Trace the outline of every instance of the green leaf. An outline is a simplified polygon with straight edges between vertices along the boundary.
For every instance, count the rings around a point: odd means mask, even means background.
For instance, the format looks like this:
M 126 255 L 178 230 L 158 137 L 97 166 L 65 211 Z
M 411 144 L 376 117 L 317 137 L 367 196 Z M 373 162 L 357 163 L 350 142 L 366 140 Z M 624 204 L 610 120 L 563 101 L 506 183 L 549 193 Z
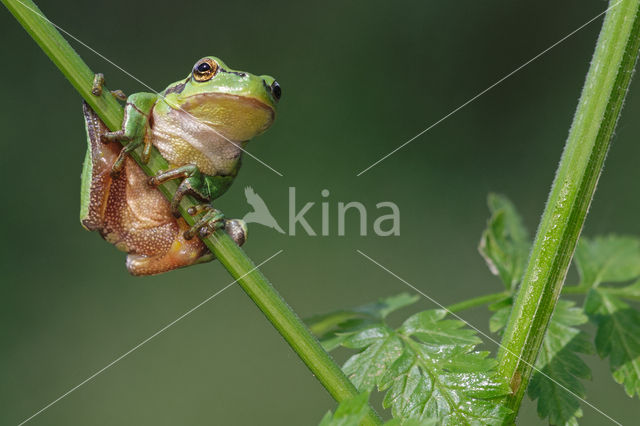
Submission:
M 622 297 L 631 300 L 636 301 L 640 301 L 640 280 L 634 283 L 627 286 L 621 287 L 599 287 L 599 290 L 613 295 Z
M 622 384 L 627 394 L 632 397 L 636 394 L 640 397 L 640 313 L 615 296 L 605 291 L 596 288 L 589 291 L 585 303 L 585 309 L 591 319 L 596 323 L 598 328 L 595 340 L 596 350 L 601 358 L 609 357 L 610 368 L 616 382 Z
M 442 419 L 438 418 L 426 418 L 422 419 L 416 418 L 410 418 L 408 419 L 394 419 L 387 422 L 382 426 L 438 426 L 442 424 Z
M 367 391 L 355 396 L 355 397 L 342 401 L 336 410 L 335 414 L 332 414 L 331 411 L 327 412 L 319 424 L 319 426 L 358 426 L 367 413 L 368 407 L 369 394 Z
M 410 343 L 406 348 L 402 356 L 396 360 L 380 382 L 380 390 L 388 390 L 383 403 L 386 408 L 392 407 L 393 416 L 402 418 L 417 417 L 442 417 L 442 424 L 460 425 L 469 424 L 499 424 L 509 412 L 499 404 L 497 399 L 509 393 L 508 387 L 492 378 L 487 366 L 495 366 L 494 362 L 487 363 L 486 353 L 478 352 L 469 353 L 456 346 L 449 348 L 441 347 L 436 349 L 419 343 Z
M 330 411 L 326 412 L 318 426 L 359 426 L 367 412 L 369 396 L 369 392 L 364 392 L 344 401 L 339 404 L 335 414 Z M 442 424 L 441 419 L 437 418 L 421 419 L 413 418 L 407 419 L 395 419 L 385 422 L 383 426 L 436 426 Z
M 351 334 L 376 324 L 382 324 L 384 319 L 391 313 L 395 311 L 415 303 L 419 300 L 419 296 L 406 293 L 402 293 L 397 295 L 381 299 L 376 302 L 364 305 L 348 310 L 342 310 L 312 317 L 305 320 L 311 330 L 319 339 L 325 350 L 330 351 L 337 347 Z
M 472 347 L 483 342 L 477 337 L 475 331 L 470 329 L 464 328 L 465 324 L 461 321 L 457 320 L 445 320 L 447 313 L 443 310 L 428 310 L 416 314 L 408 318 L 403 324 L 399 331 L 404 335 L 416 337 L 424 343 L 435 345 L 469 345 Z
M 489 323 L 490 331 L 494 333 L 502 334 L 503 330 L 507 323 L 509 316 L 511 312 L 513 301 L 513 297 L 509 297 L 500 301 L 489 306 L 489 309 L 495 313 L 490 317 Z
M 506 383 L 496 378 L 494 373 L 495 361 L 487 357 L 488 353 L 473 350 L 481 341 L 472 330 L 464 327 L 464 322 L 445 319 L 446 312 L 439 310 L 429 310 L 411 316 L 396 331 L 385 324 L 375 325 L 351 334 L 341 342 L 343 346 L 361 350 L 347 361 L 344 367 L 345 372 L 360 391 L 367 391 L 376 387 L 381 391 L 386 391 L 384 406 L 391 409 L 394 417 L 402 419 L 441 419 L 437 424 L 455 425 L 462 424 L 499 424 L 510 412 L 499 404 L 499 400 L 510 392 Z
M 507 289 L 513 291 L 522 278 L 526 264 L 531 244 L 527 230 L 523 225 L 521 218 L 513 205 L 506 197 L 491 193 L 488 198 L 488 205 L 492 214 L 488 222 L 487 229 L 483 232 L 478 249 L 493 274 L 499 276 Z
M 585 388 L 579 379 L 591 379 L 590 369 L 577 354 L 581 353 L 588 354 L 593 353 L 593 347 L 586 333 L 574 327 L 586 323 L 588 319 L 581 308 L 576 307 L 574 302 L 559 300 L 557 304 L 547 331 L 535 365 L 537 370 L 533 374 L 528 387 L 528 392 L 530 399 L 537 400 L 537 410 L 540 417 L 549 419 L 549 423 L 553 425 L 577 425 L 577 418 L 582 417 L 580 402 L 575 396 L 569 393 L 567 389 L 582 398 L 585 398 Z
M 640 277 L 640 239 L 634 237 L 611 235 L 592 239 L 581 237 L 575 253 L 576 266 L 581 277 L 580 286 L 589 288 L 604 282 L 625 282 Z
M 378 325 L 349 336 L 341 343 L 346 347 L 354 349 L 365 349 L 348 359 L 343 368 L 344 371 L 359 391 L 368 391 L 374 388 L 378 380 L 395 360 L 402 354 L 403 348 L 403 343 L 395 332 L 385 325 Z

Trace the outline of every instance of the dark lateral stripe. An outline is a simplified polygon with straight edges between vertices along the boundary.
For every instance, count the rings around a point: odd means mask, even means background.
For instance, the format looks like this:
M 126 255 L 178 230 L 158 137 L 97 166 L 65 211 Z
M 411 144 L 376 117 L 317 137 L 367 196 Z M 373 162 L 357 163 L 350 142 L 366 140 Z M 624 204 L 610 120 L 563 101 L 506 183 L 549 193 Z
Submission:
M 178 84 L 166 89 L 165 94 L 166 95 L 173 93 L 180 94 L 184 89 L 186 85 L 186 81 L 182 83 Z

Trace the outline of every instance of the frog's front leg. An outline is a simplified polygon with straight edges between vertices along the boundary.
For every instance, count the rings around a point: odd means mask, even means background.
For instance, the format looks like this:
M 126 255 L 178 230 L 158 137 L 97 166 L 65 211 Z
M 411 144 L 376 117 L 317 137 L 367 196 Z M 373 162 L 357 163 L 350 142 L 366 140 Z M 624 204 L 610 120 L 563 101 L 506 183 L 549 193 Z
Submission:
M 140 146 L 144 145 L 142 159 L 146 164 L 149 160 L 152 144 L 149 120 L 150 115 L 157 98 L 156 94 L 146 93 L 136 93 L 127 98 L 122 126 L 120 130 L 113 132 L 106 132 L 103 136 L 103 141 L 108 142 L 127 142 L 120 152 L 112 167 L 112 174 L 116 175 L 123 169 L 124 161 L 128 154 Z

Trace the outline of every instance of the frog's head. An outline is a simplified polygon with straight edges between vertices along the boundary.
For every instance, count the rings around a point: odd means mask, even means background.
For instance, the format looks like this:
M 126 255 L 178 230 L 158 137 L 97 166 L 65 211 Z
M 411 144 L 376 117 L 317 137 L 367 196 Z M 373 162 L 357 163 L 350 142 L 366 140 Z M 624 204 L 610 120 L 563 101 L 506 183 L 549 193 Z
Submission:
M 181 110 L 188 113 L 200 122 L 209 125 L 229 139 L 236 141 L 246 141 L 268 129 L 275 117 L 275 108 L 281 96 L 281 88 L 273 77 L 265 75 L 258 76 L 245 72 L 233 70 L 218 58 L 210 56 L 197 61 L 188 77 L 167 87 L 161 94 L 168 105 L 175 110 Z

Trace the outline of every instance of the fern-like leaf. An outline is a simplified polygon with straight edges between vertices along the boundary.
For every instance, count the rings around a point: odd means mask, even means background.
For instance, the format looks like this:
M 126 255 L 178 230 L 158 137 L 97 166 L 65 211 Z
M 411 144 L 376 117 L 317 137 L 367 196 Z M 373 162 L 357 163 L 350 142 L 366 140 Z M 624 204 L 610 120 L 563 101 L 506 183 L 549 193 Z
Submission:
M 578 354 L 582 353 L 589 354 L 594 352 L 588 334 L 574 327 L 586 323 L 588 319 L 581 308 L 575 307 L 575 303 L 559 299 L 536 362 L 537 371 L 533 373 L 528 389 L 529 397 L 533 400 L 537 400 L 537 410 L 540 418 L 548 418 L 550 425 L 577 425 L 577 418 L 582 417 L 582 410 L 580 406 L 580 401 L 575 395 L 585 398 L 585 387 L 579 379 L 591 379 L 591 371 Z
M 388 315 L 393 312 L 415 303 L 419 300 L 419 295 L 410 295 L 406 293 L 402 293 L 397 295 L 381 299 L 376 302 L 360 306 L 352 309 L 336 311 L 308 318 L 305 321 L 315 335 L 318 336 L 321 343 L 326 350 L 330 351 L 341 345 L 344 340 L 351 334 L 358 330 L 363 330 L 377 324 L 381 324 Z
M 489 220 L 486 229 L 482 235 L 478 250 L 485 260 L 492 273 L 499 276 L 503 282 L 507 290 L 514 291 L 522 277 L 531 245 L 528 232 L 522 223 L 522 219 L 511 202 L 506 197 L 491 193 L 488 198 L 488 205 L 492 215 Z
M 319 424 L 319 426 L 359 426 L 361 421 L 363 420 L 367 413 L 368 408 L 369 392 L 364 392 L 340 403 L 334 415 L 331 411 L 327 412 Z
M 616 296 L 605 291 L 595 288 L 590 291 L 585 302 L 585 309 L 589 316 L 598 326 L 595 342 L 597 353 L 603 358 L 608 357 L 611 371 L 616 382 L 622 384 L 627 394 L 632 397 L 636 395 L 640 396 L 640 313 L 631 307 Z
M 411 316 L 397 329 L 390 328 L 383 320 L 355 330 L 341 329 L 345 337 L 341 342 L 342 346 L 358 350 L 344 365 L 344 371 L 362 393 L 377 388 L 381 391 L 386 391 L 384 406 L 391 409 L 395 418 L 403 420 L 412 419 L 440 419 L 439 424 L 454 425 L 477 424 L 497 424 L 504 420 L 510 412 L 499 404 L 499 399 L 509 393 L 509 388 L 503 381 L 496 378 L 494 371 L 495 361 L 487 357 L 489 353 L 476 351 L 475 346 L 481 342 L 474 331 L 466 328 L 464 322 L 446 319 L 446 312 L 442 310 L 428 310 Z
M 319 426 L 359 426 L 367 413 L 369 393 L 365 392 L 343 401 L 339 404 L 335 414 L 332 414 L 331 411 L 327 412 L 319 424 Z M 441 424 L 441 419 L 437 418 L 424 419 L 412 418 L 406 419 L 395 419 L 385 422 L 383 426 L 436 426 Z
M 592 287 L 604 282 L 620 282 L 629 281 L 640 277 L 640 239 L 629 236 L 608 235 L 591 239 L 581 236 L 575 255 L 576 265 L 581 278 L 581 286 Z

